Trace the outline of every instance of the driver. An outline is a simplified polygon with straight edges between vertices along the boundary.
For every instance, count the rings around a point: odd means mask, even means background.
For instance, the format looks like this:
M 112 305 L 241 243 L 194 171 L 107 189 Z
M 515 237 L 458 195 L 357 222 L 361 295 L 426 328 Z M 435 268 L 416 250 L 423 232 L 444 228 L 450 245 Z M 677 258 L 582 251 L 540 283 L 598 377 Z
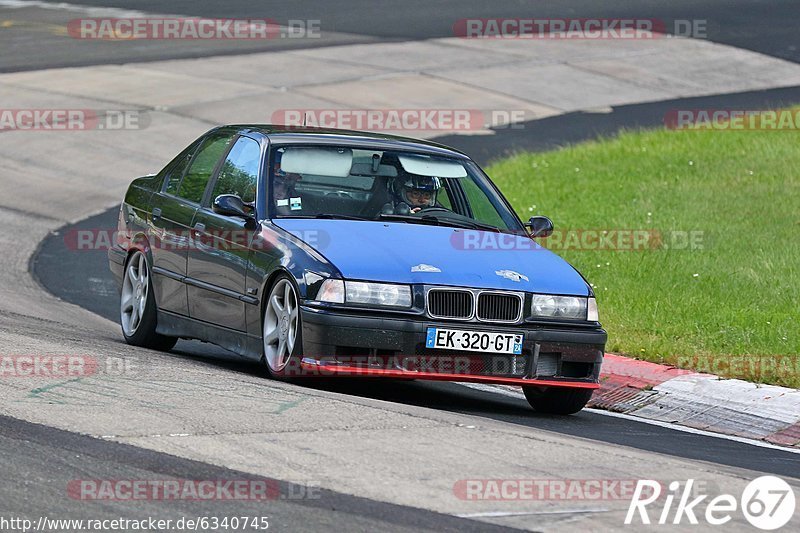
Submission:
M 440 179 L 437 177 L 408 174 L 404 176 L 399 176 L 391 180 L 388 185 L 391 201 L 384 206 L 382 212 L 388 214 L 415 214 L 426 208 L 436 206 L 437 194 L 441 187 Z
M 273 198 L 275 202 L 276 212 L 281 215 L 287 215 L 291 214 L 291 208 L 289 204 L 289 198 L 298 196 L 295 185 L 301 178 L 300 174 L 291 173 L 287 173 L 280 168 L 280 163 L 276 163 L 274 167 L 273 190 Z

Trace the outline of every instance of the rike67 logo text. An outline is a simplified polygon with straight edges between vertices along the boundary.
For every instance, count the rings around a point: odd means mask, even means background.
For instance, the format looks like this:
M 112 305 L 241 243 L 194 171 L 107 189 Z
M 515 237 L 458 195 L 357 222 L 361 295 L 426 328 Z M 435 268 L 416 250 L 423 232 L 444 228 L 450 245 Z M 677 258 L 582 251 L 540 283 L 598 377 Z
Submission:
M 703 518 L 706 524 L 717 526 L 730 522 L 735 514 L 741 512 L 750 524 L 761 530 L 774 530 L 784 526 L 791 520 L 795 510 L 795 496 L 791 486 L 782 479 L 774 476 L 762 476 L 752 481 L 747 485 L 738 499 L 732 494 L 723 494 L 712 498 L 707 494 L 698 494 L 694 490 L 694 479 L 688 479 L 681 487 L 681 482 L 675 480 L 669 484 L 667 493 L 662 498 L 662 485 L 656 480 L 639 480 L 636 487 L 624 521 L 625 525 L 636 524 L 683 524 L 698 525 Z

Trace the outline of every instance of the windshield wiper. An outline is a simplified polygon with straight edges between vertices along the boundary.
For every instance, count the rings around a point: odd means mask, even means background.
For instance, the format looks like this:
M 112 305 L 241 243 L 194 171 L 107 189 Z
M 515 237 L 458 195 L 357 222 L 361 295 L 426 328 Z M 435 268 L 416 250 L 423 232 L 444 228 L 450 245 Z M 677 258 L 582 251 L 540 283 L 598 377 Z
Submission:
M 453 219 L 437 217 L 432 215 L 402 215 L 382 214 L 378 217 L 382 219 L 397 220 L 412 223 L 433 225 L 454 227 L 472 229 L 478 229 L 496 232 L 500 232 L 500 229 L 492 225 L 470 220 Z
M 424 217 L 412 215 L 381 214 L 379 216 L 379 220 L 391 220 L 427 225 L 441 225 L 439 220 L 434 217 Z
M 321 214 L 309 215 L 283 216 L 279 218 L 313 219 L 335 219 L 352 220 L 367 221 L 372 219 L 351 215 L 342 214 L 326 213 L 319 213 Z

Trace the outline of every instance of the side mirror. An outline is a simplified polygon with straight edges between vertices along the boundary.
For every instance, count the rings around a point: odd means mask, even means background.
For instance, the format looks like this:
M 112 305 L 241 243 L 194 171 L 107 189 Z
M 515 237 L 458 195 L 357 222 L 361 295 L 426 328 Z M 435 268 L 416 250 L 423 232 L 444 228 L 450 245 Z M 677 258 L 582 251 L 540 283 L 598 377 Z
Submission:
M 252 218 L 252 214 L 247 212 L 245 208 L 245 204 L 239 196 L 231 194 L 224 194 L 216 197 L 213 202 L 213 211 L 218 214 L 225 216 L 233 216 L 247 219 Z
M 529 230 L 531 237 L 547 237 L 551 235 L 554 230 L 553 222 L 546 216 L 533 216 L 529 220 L 525 225 Z

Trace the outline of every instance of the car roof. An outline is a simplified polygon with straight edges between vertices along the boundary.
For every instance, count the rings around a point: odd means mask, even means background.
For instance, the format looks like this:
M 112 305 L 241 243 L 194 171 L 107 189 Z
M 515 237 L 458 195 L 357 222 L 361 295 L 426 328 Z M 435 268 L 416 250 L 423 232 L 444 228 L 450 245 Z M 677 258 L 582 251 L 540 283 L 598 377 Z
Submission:
M 261 124 L 234 124 L 220 127 L 214 129 L 235 129 L 242 132 L 249 131 L 263 134 L 276 144 L 293 143 L 336 144 L 354 147 L 360 145 L 385 149 L 416 150 L 439 155 L 470 159 L 466 154 L 450 147 L 430 141 L 380 133 L 340 129 Z

